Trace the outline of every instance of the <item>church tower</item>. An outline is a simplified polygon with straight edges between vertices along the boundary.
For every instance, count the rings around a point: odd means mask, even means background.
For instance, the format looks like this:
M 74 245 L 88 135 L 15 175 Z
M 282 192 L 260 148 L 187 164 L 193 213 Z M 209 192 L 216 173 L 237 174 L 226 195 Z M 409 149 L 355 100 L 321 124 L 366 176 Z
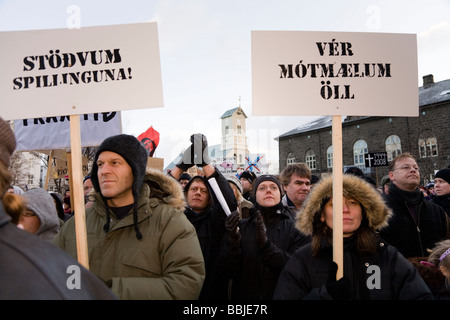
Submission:
M 223 157 L 227 159 L 235 159 L 236 168 L 242 167 L 246 164 L 245 157 L 248 153 L 246 131 L 246 120 L 247 116 L 239 105 L 239 107 L 228 110 L 221 116 L 222 126 L 222 137 L 221 148 L 223 152 Z

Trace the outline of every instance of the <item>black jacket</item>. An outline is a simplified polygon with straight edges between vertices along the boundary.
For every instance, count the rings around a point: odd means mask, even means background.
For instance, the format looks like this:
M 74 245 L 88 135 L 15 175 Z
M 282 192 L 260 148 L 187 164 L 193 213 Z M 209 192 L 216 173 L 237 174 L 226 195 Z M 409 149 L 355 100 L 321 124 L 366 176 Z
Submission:
M 65 252 L 49 242 L 41 239 L 34 235 L 20 229 L 9 221 L 9 216 L 4 212 L 2 203 L 0 203 L 0 300 L 6 299 L 16 300 L 39 299 L 48 300 L 71 299 L 117 299 L 101 280 L 91 273 Z
M 224 246 L 219 264 L 222 268 L 222 272 L 232 279 L 232 284 L 231 299 L 241 300 L 242 299 L 257 300 L 272 299 L 273 291 L 277 282 L 279 274 L 294 251 L 309 241 L 309 237 L 305 236 L 295 228 L 294 222 L 291 217 L 292 215 L 289 208 L 283 206 L 279 214 L 280 218 L 276 224 L 271 226 L 266 224 L 268 241 L 266 245 L 261 249 L 257 249 L 255 222 L 255 213 L 257 206 L 255 205 L 251 210 L 249 219 L 240 220 L 239 227 L 241 235 L 240 247 L 231 247 L 227 241 L 222 242 Z
M 205 279 L 202 290 L 198 299 L 225 299 L 227 294 L 227 281 L 218 274 L 215 267 L 217 257 L 219 253 L 222 239 L 225 233 L 225 224 L 226 214 L 209 184 L 208 179 L 204 178 L 203 179 L 209 190 L 212 200 L 211 206 L 201 213 L 196 213 L 188 206 L 184 212 L 189 221 L 192 223 L 196 230 L 205 263 Z M 231 212 L 237 210 L 237 203 L 232 189 L 226 178 L 217 170 L 209 179 L 215 178 Z M 192 180 L 186 185 L 185 190 L 188 190 Z
M 396 248 L 385 243 L 380 239 L 378 246 L 377 254 L 371 257 L 363 257 L 355 252 L 355 238 L 353 238 L 344 240 L 344 276 L 350 279 L 351 296 L 353 300 L 402 300 L 433 299 L 433 296 L 414 266 L 410 263 L 398 252 Z M 312 255 L 311 245 L 309 244 L 296 251 L 286 265 L 280 276 L 274 295 L 274 299 L 296 300 L 297 299 L 328 300 L 332 299 L 325 286 L 328 277 L 330 264 L 333 258 L 332 245 L 324 245 L 319 254 L 315 256 Z
M 387 205 L 393 210 L 393 216 L 389 221 L 389 225 L 380 231 L 380 235 L 385 241 L 394 246 L 407 258 L 428 256 L 427 249 L 431 249 L 438 241 L 449 238 L 449 218 L 442 208 L 430 201 L 425 199 L 420 191 L 416 192 L 416 199 L 414 200 L 418 209 L 417 225 L 408 208 L 408 203 L 411 203 L 413 193 L 406 192 L 400 189 L 391 182 L 389 190 L 389 193 L 386 197 Z
M 432 197 L 432 202 L 438 205 L 444 209 L 448 216 L 450 216 L 450 194 L 445 194 L 447 195 L 438 196 L 436 195 Z

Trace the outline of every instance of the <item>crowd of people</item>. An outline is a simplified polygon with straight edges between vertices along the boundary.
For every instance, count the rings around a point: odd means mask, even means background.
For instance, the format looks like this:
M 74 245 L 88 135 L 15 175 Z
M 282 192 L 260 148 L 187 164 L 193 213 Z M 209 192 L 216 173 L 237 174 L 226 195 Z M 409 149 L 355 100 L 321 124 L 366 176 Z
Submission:
M 8 171 L 11 156 L 15 148 L 14 134 L 8 124 L 0 119 L 0 299 L 27 299 L 238 300 L 290 300 L 299 299 L 330 300 L 383 300 L 450 299 L 450 167 L 439 170 L 435 175 L 433 192 L 427 195 L 420 188 L 420 169 L 415 158 L 409 153 L 398 154 L 389 165 L 389 175 L 382 179 L 380 186 L 353 167 L 343 174 L 343 270 L 341 277 L 337 276 L 338 266 L 333 258 L 333 181 L 331 176 L 318 177 L 303 163 L 289 164 L 279 175 L 261 174 L 246 170 L 239 175 L 221 173 L 208 158 L 208 140 L 203 134 L 192 134 L 190 143 L 173 169 L 166 173 L 147 166 L 148 151 L 134 136 L 122 134 L 106 138 L 97 149 L 90 173 L 84 180 L 89 271 L 77 262 L 78 254 L 76 227 L 73 211 L 64 211 L 64 203 L 70 206 L 70 194 L 63 196 L 40 188 L 24 191 L 11 185 L 11 175 Z M 77 266 L 81 271 L 82 290 L 70 290 L 66 271 L 69 266 Z M 186 172 L 195 165 L 199 175 L 191 176 Z

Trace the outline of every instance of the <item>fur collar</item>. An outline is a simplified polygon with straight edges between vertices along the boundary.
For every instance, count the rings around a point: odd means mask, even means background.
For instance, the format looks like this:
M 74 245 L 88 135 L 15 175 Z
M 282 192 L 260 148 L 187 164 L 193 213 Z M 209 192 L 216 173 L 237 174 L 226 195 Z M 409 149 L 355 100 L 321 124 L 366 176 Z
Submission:
M 353 175 L 343 174 L 343 196 L 347 197 L 351 196 L 357 200 L 364 208 L 369 222 L 369 226 L 374 229 L 378 229 L 387 226 L 387 223 L 392 214 L 391 209 L 387 207 L 380 192 L 376 190 L 369 184 L 362 179 Z M 304 204 L 302 208 L 296 217 L 296 227 L 306 235 L 313 235 L 313 222 L 316 214 L 321 214 L 323 200 L 332 198 L 333 192 L 333 181 L 332 176 L 328 176 L 320 181 L 313 189 Z
M 147 167 L 145 179 L 145 182 L 150 188 L 149 200 L 154 200 L 165 203 L 174 207 L 178 210 L 184 210 L 186 206 L 186 203 L 182 187 L 178 181 L 159 170 L 148 168 Z

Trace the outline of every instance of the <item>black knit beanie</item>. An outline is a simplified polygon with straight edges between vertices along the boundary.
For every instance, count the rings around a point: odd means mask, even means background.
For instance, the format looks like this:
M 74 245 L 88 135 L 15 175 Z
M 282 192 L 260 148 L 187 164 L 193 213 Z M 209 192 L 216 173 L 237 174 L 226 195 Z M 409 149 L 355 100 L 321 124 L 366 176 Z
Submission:
M 280 195 L 282 196 L 283 194 L 282 187 L 280 182 L 275 175 L 264 174 L 259 176 L 254 183 L 253 194 L 253 195 L 256 199 L 256 192 L 260 183 L 261 183 L 264 181 L 271 181 L 277 184 L 278 187 L 280 191 Z
M 436 173 L 435 178 L 440 178 L 444 180 L 448 183 L 450 184 L 450 168 L 445 168 L 440 170 Z
M 246 179 L 252 184 L 257 178 L 256 174 L 254 172 L 250 171 L 247 170 L 247 171 L 242 172 L 240 176 L 239 175 L 239 179 L 244 178 Z
M 100 187 L 97 174 L 98 170 L 97 161 L 100 154 L 105 151 L 108 151 L 116 153 L 123 157 L 130 166 L 134 177 L 132 187 L 132 193 L 134 198 L 133 215 L 134 226 L 137 238 L 140 240 L 142 237 L 138 227 L 137 209 L 139 193 L 144 182 L 148 157 L 147 151 L 137 139 L 137 138 L 131 135 L 121 134 L 106 138 L 99 147 L 95 155 L 91 175 L 91 179 L 94 189 L 99 192 L 106 206 L 106 223 L 104 227 L 105 232 L 109 231 L 110 218 L 109 209 L 106 200 L 101 193 Z

